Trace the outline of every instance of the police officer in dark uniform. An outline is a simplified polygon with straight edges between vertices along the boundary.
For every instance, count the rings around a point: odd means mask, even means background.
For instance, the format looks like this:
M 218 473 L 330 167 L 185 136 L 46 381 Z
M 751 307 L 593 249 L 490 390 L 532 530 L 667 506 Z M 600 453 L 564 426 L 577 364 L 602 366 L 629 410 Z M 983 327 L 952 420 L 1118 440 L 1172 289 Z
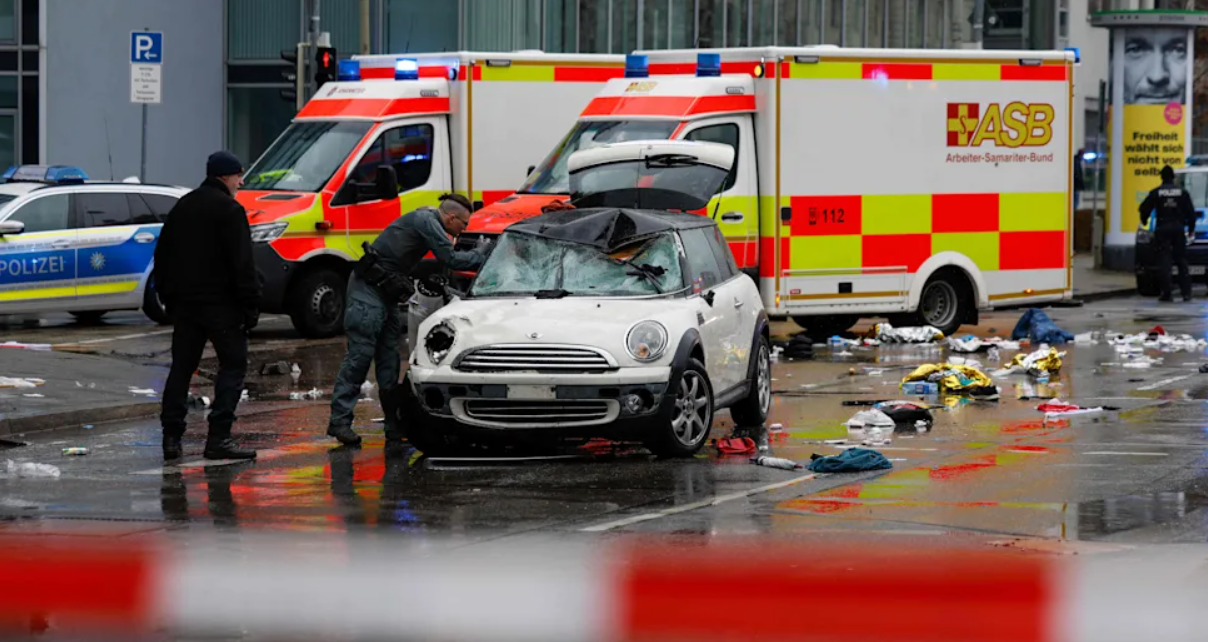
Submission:
M 1155 238 L 1155 245 L 1158 256 L 1158 276 L 1161 293 L 1159 301 L 1168 302 L 1172 300 L 1172 287 L 1171 280 L 1172 262 L 1178 266 L 1180 290 L 1184 301 L 1191 301 L 1191 283 L 1186 255 L 1188 237 L 1195 232 L 1195 210 L 1189 194 L 1185 190 L 1174 183 L 1175 171 L 1169 166 L 1164 166 L 1160 173 L 1162 183 L 1150 192 L 1139 208 L 1141 224 L 1147 227 L 1151 213 L 1156 213 L 1157 219 Z
M 444 267 L 455 270 L 470 270 L 479 267 L 485 258 L 484 251 L 455 251 L 449 237 L 459 235 L 468 225 L 472 210 L 470 202 L 461 195 L 447 194 L 440 197 L 439 208 L 422 207 L 403 216 L 391 223 L 366 250 L 349 279 L 345 317 L 347 351 L 336 379 L 332 397 L 328 434 L 345 445 L 358 445 L 362 440 L 351 427 L 354 411 L 371 363 L 375 364 L 381 404 L 385 412 L 387 448 L 400 444 L 403 434 L 392 406 L 400 375 L 399 348 L 402 326 L 399 303 L 409 298 L 414 291 L 412 272 L 430 251 Z

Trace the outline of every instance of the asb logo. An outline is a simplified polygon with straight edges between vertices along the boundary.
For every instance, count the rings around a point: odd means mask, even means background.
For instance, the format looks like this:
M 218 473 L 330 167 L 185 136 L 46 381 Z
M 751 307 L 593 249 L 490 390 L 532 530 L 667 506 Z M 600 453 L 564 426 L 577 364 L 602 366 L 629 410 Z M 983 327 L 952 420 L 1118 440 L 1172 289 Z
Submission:
M 997 103 L 989 103 L 983 107 L 977 103 L 947 103 L 947 147 L 978 147 L 989 141 L 1000 147 L 1043 146 L 1048 144 L 1052 137 L 1052 128 L 1055 110 L 1051 104 L 1012 102 L 1004 106 Z

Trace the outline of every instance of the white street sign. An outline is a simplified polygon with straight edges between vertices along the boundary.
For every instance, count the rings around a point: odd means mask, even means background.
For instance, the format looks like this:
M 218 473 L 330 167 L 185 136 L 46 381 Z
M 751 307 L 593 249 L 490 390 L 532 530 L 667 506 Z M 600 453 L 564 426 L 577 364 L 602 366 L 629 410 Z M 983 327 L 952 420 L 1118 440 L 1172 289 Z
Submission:
M 131 102 L 138 103 L 160 104 L 162 100 L 161 64 L 131 64 Z

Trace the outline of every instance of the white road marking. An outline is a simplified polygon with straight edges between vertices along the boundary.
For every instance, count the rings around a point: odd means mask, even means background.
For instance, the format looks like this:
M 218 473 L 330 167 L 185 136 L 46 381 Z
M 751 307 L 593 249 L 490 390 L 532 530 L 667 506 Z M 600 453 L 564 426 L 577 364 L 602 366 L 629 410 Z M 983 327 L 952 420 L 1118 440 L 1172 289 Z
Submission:
M 1169 456 L 1169 453 L 1157 452 L 1145 452 L 1135 451 L 1131 452 L 1125 451 L 1092 451 L 1083 453 L 1085 455 L 1122 455 L 1145 456 Z
M 644 514 L 580 529 L 581 532 L 601 532 L 646 521 L 657 519 L 705 507 L 714 506 L 730 501 L 747 497 L 756 494 L 772 491 L 816 478 L 813 473 L 784 481 L 730 494 L 717 496 L 713 498 L 674 507 L 651 513 Z
M 1169 384 L 1189 378 L 1199 373 L 1189 374 L 1170 378 L 1137 388 L 1138 391 L 1150 391 Z

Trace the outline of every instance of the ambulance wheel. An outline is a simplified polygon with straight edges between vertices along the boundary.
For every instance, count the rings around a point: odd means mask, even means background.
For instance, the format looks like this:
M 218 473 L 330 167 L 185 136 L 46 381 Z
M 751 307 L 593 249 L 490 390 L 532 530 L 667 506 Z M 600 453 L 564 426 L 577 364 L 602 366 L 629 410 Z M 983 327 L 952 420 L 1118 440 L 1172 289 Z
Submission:
M 1155 297 L 1160 293 L 1160 289 L 1155 278 L 1151 276 L 1136 275 L 1136 286 L 1138 294 L 1145 297 Z
M 919 301 L 919 307 L 916 317 L 922 324 L 929 325 L 943 332 L 946 337 L 956 333 L 965 320 L 968 310 L 968 306 L 972 305 L 972 295 L 967 281 L 961 273 L 945 270 L 933 275 L 924 286 Z
M 304 274 L 291 290 L 290 315 L 294 326 L 305 338 L 312 339 L 332 337 L 338 335 L 343 330 L 346 281 L 338 272 L 329 269 L 319 268 Z
M 74 311 L 69 313 L 81 324 L 88 325 L 94 325 L 99 324 L 103 316 L 109 312 L 105 310 L 91 310 L 87 311 Z
M 844 333 L 859 321 L 859 317 L 854 315 L 821 315 L 817 316 L 793 316 L 792 320 L 804 329 L 809 337 L 818 342 L 824 342 L 830 337 Z
M 154 274 L 152 274 L 146 285 L 143 298 L 142 310 L 147 317 L 154 322 L 161 325 L 170 325 L 170 319 L 157 293 L 154 288 Z

